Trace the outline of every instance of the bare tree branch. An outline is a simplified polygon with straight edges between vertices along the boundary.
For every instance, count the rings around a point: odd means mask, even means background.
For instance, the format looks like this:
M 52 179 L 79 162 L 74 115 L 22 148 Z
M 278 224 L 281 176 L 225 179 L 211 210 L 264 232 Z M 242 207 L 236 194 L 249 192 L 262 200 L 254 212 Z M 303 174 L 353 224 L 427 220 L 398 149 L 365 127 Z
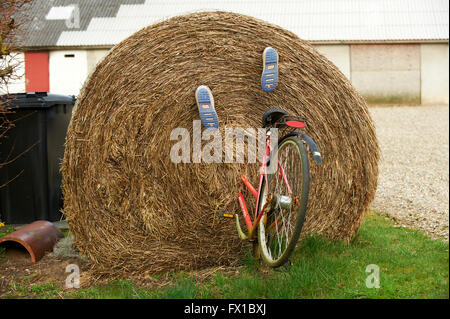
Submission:
M 22 35 L 21 31 L 28 21 L 27 15 L 23 13 L 27 6 L 33 1 L 31 0 L 0 0 L 0 94 L 6 94 L 6 97 L 0 99 L 0 145 L 8 132 L 15 124 L 9 119 L 8 115 L 14 112 L 7 107 L 8 101 L 8 83 L 18 80 L 22 75 L 17 72 L 23 62 L 20 58 L 20 49 L 19 45 Z M 0 162 L 0 169 L 10 161 Z

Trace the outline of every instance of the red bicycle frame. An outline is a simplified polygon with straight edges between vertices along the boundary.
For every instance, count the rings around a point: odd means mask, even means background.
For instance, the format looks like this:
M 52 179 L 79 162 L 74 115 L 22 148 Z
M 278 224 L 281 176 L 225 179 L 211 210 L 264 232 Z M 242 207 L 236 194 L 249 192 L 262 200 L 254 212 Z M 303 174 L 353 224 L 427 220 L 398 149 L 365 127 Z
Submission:
M 253 221 L 249 214 L 244 198 L 241 192 L 238 195 L 238 199 L 247 229 L 249 233 L 245 234 L 240 226 L 238 214 L 236 214 L 236 224 L 239 235 L 243 240 L 252 240 L 256 236 L 255 232 L 257 228 L 264 211 L 269 203 L 270 204 L 273 198 L 272 194 L 268 194 L 269 198 L 259 212 L 258 209 L 261 191 L 264 177 L 267 181 L 267 163 L 273 148 L 270 143 L 270 133 L 266 134 L 266 149 L 262 161 L 260 169 L 259 186 L 257 192 L 255 189 L 247 179 L 245 176 L 241 176 L 241 180 L 256 200 L 255 214 L 254 215 Z M 287 188 L 289 194 L 292 194 L 292 191 L 280 162 L 278 159 L 278 167 L 280 168 L 279 177 L 282 178 Z M 268 183 L 265 182 L 266 192 L 268 192 Z

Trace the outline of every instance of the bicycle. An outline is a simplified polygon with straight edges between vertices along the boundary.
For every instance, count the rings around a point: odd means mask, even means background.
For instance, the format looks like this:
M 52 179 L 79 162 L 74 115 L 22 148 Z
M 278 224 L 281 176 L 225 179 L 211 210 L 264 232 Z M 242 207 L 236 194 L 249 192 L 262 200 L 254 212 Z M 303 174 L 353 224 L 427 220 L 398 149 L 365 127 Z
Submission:
M 309 160 L 304 142 L 308 145 L 315 163 L 322 163 L 322 158 L 316 143 L 306 134 L 296 131 L 291 132 L 279 138 L 277 146 L 272 146 L 270 142 L 271 128 L 284 128 L 289 127 L 295 130 L 305 127 L 307 122 L 303 119 L 291 116 L 282 109 L 270 109 L 264 113 L 262 120 L 263 126 L 266 130 L 266 150 L 261 162 L 258 191 L 250 183 L 245 176 L 241 177 L 242 182 L 256 200 L 254 219 L 250 217 L 242 191 L 237 196 L 247 229 L 247 234 L 242 229 L 238 214 L 218 213 L 223 217 L 234 218 L 236 223 L 237 231 L 241 239 L 253 242 L 254 254 L 257 258 L 261 257 L 268 266 L 275 268 L 286 264 L 299 239 L 303 225 L 307 208 L 309 192 L 310 174 Z

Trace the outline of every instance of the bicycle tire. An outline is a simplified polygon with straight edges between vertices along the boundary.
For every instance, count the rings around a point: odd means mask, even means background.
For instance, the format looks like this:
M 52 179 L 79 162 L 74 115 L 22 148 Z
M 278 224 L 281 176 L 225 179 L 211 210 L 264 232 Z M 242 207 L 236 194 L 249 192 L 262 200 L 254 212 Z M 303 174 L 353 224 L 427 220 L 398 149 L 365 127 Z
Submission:
M 298 151 L 299 161 L 300 168 L 301 176 L 301 190 L 298 194 L 300 198 L 300 205 L 296 205 L 297 207 L 294 213 L 296 219 L 292 234 L 281 254 L 274 259 L 267 245 L 268 243 L 266 236 L 267 209 L 263 214 L 258 226 L 258 241 L 261 259 L 269 266 L 275 268 L 281 266 L 287 262 L 297 243 L 302 229 L 305 218 L 309 193 L 309 161 L 306 148 L 302 141 L 297 137 L 293 135 L 286 135 L 279 140 L 278 145 L 271 154 L 271 161 L 276 157 L 278 165 L 278 154 L 287 144 L 294 145 L 294 149 Z M 262 186 L 258 202 L 258 210 L 259 212 L 267 200 L 268 193 L 270 192 L 270 186 L 275 174 L 267 174 L 269 192 L 265 188 L 266 178 L 263 179 Z M 279 226 L 274 221 L 276 230 Z M 289 217 L 293 214 L 290 210 Z M 279 216 L 283 215 L 282 211 Z M 284 225 L 284 217 L 283 222 Z

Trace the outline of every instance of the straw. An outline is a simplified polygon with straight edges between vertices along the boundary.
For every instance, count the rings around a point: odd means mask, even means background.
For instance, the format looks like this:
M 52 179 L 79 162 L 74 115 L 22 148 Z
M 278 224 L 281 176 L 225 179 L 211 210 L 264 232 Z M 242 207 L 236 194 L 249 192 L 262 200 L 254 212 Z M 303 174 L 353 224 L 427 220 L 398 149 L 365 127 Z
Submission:
M 309 44 L 290 32 L 279 27 L 251 17 L 227 12 L 202 12 L 172 18 L 143 29 L 118 44 L 97 67 L 84 86 L 78 100 L 67 135 L 65 154 L 62 167 L 65 204 L 64 211 L 77 248 L 88 257 L 97 273 L 111 275 L 130 275 L 146 271 L 157 272 L 179 269 L 189 270 L 238 264 L 247 246 L 242 244 L 231 220 L 217 218 L 217 211 L 240 212 L 236 194 L 244 189 L 239 177 L 244 174 L 256 187 L 258 180 L 258 163 L 242 164 L 171 163 L 170 151 L 175 142 L 169 139 L 173 128 L 187 128 L 192 135 L 192 122 L 199 119 L 194 93 L 198 85 L 207 85 L 213 91 L 222 137 L 226 127 L 259 128 L 262 114 L 269 108 L 282 108 L 291 114 L 308 118 L 308 125 L 303 131 L 314 139 L 322 153 L 324 161 L 322 165 L 311 164 L 311 189 L 304 234 L 319 234 L 333 240 L 351 240 L 359 229 L 364 213 L 374 196 L 377 183 L 379 150 L 374 127 L 364 100 L 340 71 Z M 262 52 L 267 45 L 276 48 L 279 54 L 279 83 L 274 92 L 266 93 L 261 90 Z M 246 192 L 247 202 L 254 200 Z

